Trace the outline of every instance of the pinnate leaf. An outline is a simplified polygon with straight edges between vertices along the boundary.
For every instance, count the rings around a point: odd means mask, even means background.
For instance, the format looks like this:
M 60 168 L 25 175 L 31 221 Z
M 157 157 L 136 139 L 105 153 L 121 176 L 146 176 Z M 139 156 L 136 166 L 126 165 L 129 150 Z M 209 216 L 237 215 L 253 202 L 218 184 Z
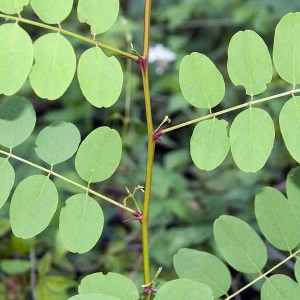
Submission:
M 117 18 L 119 11 L 119 0 L 100 0 L 102 1 L 94 0 L 79 0 L 78 7 L 78 17 L 80 22 L 89 24 L 91 27 L 91 33 L 95 36 L 104 32 L 108 30 L 115 22 Z
M 35 150 L 39 158 L 51 165 L 54 165 L 62 162 L 68 159 L 74 155 L 78 148 L 80 141 L 80 133 L 76 126 L 71 123 L 65 122 L 56 122 L 45 128 L 40 132 L 37 138 L 36 142 L 36 146 Z
M 31 5 L 34 11 L 43 22 L 50 24 L 58 24 L 62 22 L 70 13 L 72 9 L 73 5 L 73 0 L 31 0 Z
M 214 298 L 216 298 L 226 294 L 231 285 L 231 276 L 229 271 L 225 264 L 218 258 L 212 254 L 191 249 L 180 249 L 174 257 L 174 267 L 177 274 L 180 278 L 185 279 L 183 278 L 189 279 L 200 282 L 208 286 L 212 291 Z
M 39 97 L 51 100 L 55 100 L 61 97 L 65 92 L 71 83 L 76 71 L 76 57 L 72 46 L 66 38 L 59 34 L 55 33 L 50 33 L 39 38 L 34 44 L 34 49 L 35 63 L 30 74 L 30 82 L 33 89 Z
M 102 273 L 95 273 L 87 276 L 82 280 L 80 285 L 78 289 L 79 293 L 80 294 L 97 293 L 105 295 L 113 296 L 121 300 L 134 300 L 138 299 L 139 295 L 138 291 L 134 283 L 128 278 L 119 274 L 110 272 L 105 275 Z
M 77 153 L 75 161 L 75 167 L 80 177 L 84 180 L 90 183 L 103 181 L 108 178 L 114 173 L 120 162 L 122 153 L 122 144 L 120 136 L 116 130 L 105 127 L 99 127 L 90 133 L 81 144 Z
M 12 229 L 15 236 L 27 239 L 35 236 L 44 230 L 49 224 L 57 208 L 58 202 L 58 195 L 57 190 L 54 184 L 47 176 L 39 175 L 34 175 L 23 180 L 17 187 L 13 195 L 10 208 L 10 218 Z
M 267 251 L 263 242 L 259 236 L 247 223 L 236 217 L 227 215 L 223 215 L 214 222 L 214 238 L 221 253 L 226 260 L 232 267 L 241 272 L 248 273 L 256 273 L 260 272 L 267 262 Z
M 289 13 L 282 18 L 276 27 L 274 40 L 273 53 L 273 59 L 275 67 L 280 77 L 289 83 L 294 84 L 300 84 L 300 12 L 294 13 Z
M 30 0 L 1 0 L 0 3 L 0 11 L 7 14 L 19 14 L 23 10 L 24 6 L 28 5 Z
M 231 39 L 228 50 L 228 72 L 231 80 L 236 86 L 241 85 L 246 89 L 246 93 L 251 96 L 257 95 L 267 89 L 267 84 L 271 82 L 272 78 L 272 61 L 267 47 L 262 38 L 255 32 L 250 30 L 237 32 Z
M 5 24 L 0 26 L 0 45 L 2 45 L 0 48 L 0 94 L 4 94 L 9 96 L 15 94 L 21 89 L 25 82 L 30 72 L 32 66 L 33 60 L 33 46 L 32 41 L 30 37 L 25 30 L 24 30 L 16 23 L 12 24 Z
M 257 172 L 264 166 L 272 150 L 275 136 L 275 131 L 272 119 L 268 113 L 261 109 L 255 108 L 250 108 L 240 113 L 234 120 L 230 130 L 230 143 L 233 157 L 238 167 L 244 172 Z
M 213 117 L 213 119 L 204 121 L 198 124 L 195 128 L 192 135 L 190 143 L 190 150 L 192 159 L 196 166 L 200 169 L 208 171 L 212 170 L 219 166 L 223 162 L 227 155 L 230 148 L 230 144 L 227 129 L 228 122 L 224 120 L 219 120 Z
M 66 206 L 61 210 L 59 222 L 59 230 L 62 241 L 65 247 L 70 251 L 74 253 L 84 253 L 92 249 L 100 238 L 103 228 L 104 222 L 104 218 L 102 210 L 99 204 L 92 198 L 86 194 L 78 194 L 69 198 L 66 202 Z
M 30 101 L 22 97 L 15 96 L 6 98 L 1 102 L 0 109 L 0 145 L 4 146 L 8 148 L 12 148 L 17 146 L 23 143 L 31 134 L 35 126 L 36 120 L 36 116 L 35 111 Z
M 119 61 L 114 57 L 107 57 L 100 48 L 94 47 L 85 51 L 81 56 L 79 60 L 77 73 L 81 90 L 87 100 L 93 105 L 99 108 L 112 106 L 118 99 L 121 93 L 123 82 L 123 72 Z
M 210 109 L 219 104 L 223 99 L 225 92 L 225 83 L 222 75 L 211 60 L 203 54 L 194 52 L 189 55 L 186 55 L 182 60 L 180 65 L 179 76 L 180 87 L 185 99 L 191 104 L 196 107 Z
M 13 168 L 7 158 L 4 158 L 0 157 L 0 186 L 1 184 L 0 193 L 0 208 L 2 208 L 5 203 L 6 202 L 14 184 L 15 178 L 15 173 Z

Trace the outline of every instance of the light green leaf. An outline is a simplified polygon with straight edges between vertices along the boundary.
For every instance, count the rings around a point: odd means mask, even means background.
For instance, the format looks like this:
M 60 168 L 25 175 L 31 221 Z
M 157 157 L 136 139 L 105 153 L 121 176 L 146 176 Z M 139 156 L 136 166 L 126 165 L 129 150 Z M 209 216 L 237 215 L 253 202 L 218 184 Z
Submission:
M 91 33 L 95 36 L 102 33 L 106 31 L 115 23 L 118 16 L 119 10 L 119 0 L 100 0 L 102 1 L 94 0 L 79 0 L 78 7 L 78 17 L 80 22 L 89 24 L 91 27 Z
M 62 162 L 68 159 L 74 155 L 78 148 L 80 141 L 80 133 L 76 126 L 71 123 L 65 122 L 56 122 L 45 128 L 40 132 L 37 138 L 36 142 L 36 146 L 35 150 L 39 158 L 51 165 L 54 165 Z
M 57 208 L 58 202 L 58 194 L 55 186 L 51 180 L 47 176 L 39 175 L 34 175 L 23 180 L 17 187 L 13 195 L 10 208 L 10 219 L 13 232 L 15 236 L 27 239 L 35 236 L 44 230 L 49 224 Z
M 51 100 L 55 100 L 61 97 L 65 92 L 71 83 L 75 74 L 76 68 L 76 57 L 72 46 L 66 38 L 59 34 L 55 33 L 50 33 L 39 38 L 34 44 L 34 49 L 35 63 L 30 74 L 30 82 L 33 89 L 39 97 Z
M 0 208 L 2 208 L 5 203 L 6 202 L 13 187 L 15 180 L 15 174 L 14 169 L 10 163 L 7 158 L 4 158 L 0 157 L 0 187 L 1 185 L 0 192 Z
M 0 145 L 4 146 L 8 148 L 12 148 L 17 146 L 23 143 L 31 134 L 35 126 L 36 118 L 35 111 L 30 101 L 22 97 L 14 96 L 5 98 L 1 103 L 0 108 Z
M 228 50 L 228 72 L 231 79 L 235 86 L 241 85 L 245 87 L 247 95 L 253 96 L 263 92 L 267 89 L 267 84 L 271 82 L 272 78 L 272 61 L 267 46 L 261 37 L 256 32 L 249 30 L 237 32 L 231 39 Z
M 257 233 L 245 222 L 238 218 L 231 216 L 223 215 L 214 222 L 214 236 L 218 247 L 222 255 L 231 266 L 240 272 L 249 273 L 255 273 L 260 272 L 267 262 L 267 251 L 263 242 Z
M 225 264 L 221 260 L 215 256 L 209 253 L 190 249 L 180 249 L 174 257 L 174 267 L 177 274 L 179 278 L 184 278 L 189 279 L 200 282 L 208 286 L 212 291 L 214 298 L 216 298 L 226 294 L 231 285 L 231 276 L 229 271 Z
M 69 288 L 74 287 L 78 284 L 75 281 L 65 277 L 59 276 L 46 276 L 44 280 L 50 289 L 55 292 L 60 292 L 67 291 Z
M 104 222 L 104 218 L 102 210 L 99 204 L 92 198 L 86 194 L 78 194 L 69 198 L 66 202 L 66 206 L 61 210 L 59 222 L 59 230 L 62 241 L 65 247 L 70 251 L 74 253 L 85 253 L 92 249 L 100 238 L 103 228 Z
M 81 90 L 87 100 L 94 106 L 99 108 L 112 106 L 118 99 L 121 93 L 123 82 L 123 72 L 119 61 L 114 57 L 107 57 L 99 47 L 93 47 L 84 52 L 81 56 L 79 60 L 77 73 Z
M 275 67 L 280 77 L 289 83 L 296 84 L 300 83 L 300 12 L 294 13 L 289 13 L 282 18 L 276 27 L 274 40 L 273 53 L 273 59 Z
M 295 215 L 294 207 L 277 189 L 266 187 L 256 196 L 255 203 L 255 213 L 259 227 L 266 238 L 272 245 L 281 250 L 292 251 L 300 242 L 299 222 Z
M 278 274 L 279 275 L 274 275 L 268 278 L 262 287 L 261 292 L 261 300 L 295 300 L 300 299 L 300 286 L 293 280 L 287 276 L 286 275 Z
M 72 9 L 73 5 L 73 0 L 31 0 L 31 5 L 34 11 L 43 22 L 50 24 L 58 24 L 65 20 L 70 13 Z
M 120 136 L 116 130 L 105 127 L 99 127 L 90 133 L 81 144 L 77 153 L 75 161 L 75 167 L 80 177 L 84 180 L 90 183 L 103 181 L 110 177 L 115 171 L 120 163 L 122 152 L 122 144 Z
M 31 264 L 30 261 L 26 260 L 14 259 L 12 260 L 3 260 L 0 262 L 0 266 L 1 270 L 10 275 L 14 275 L 21 274 L 28 272 L 31 268 Z
M 300 260 L 298 256 L 295 264 L 294 271 L 294 272 L 296 279 L 298 282 L 299 284 L 300 280 Z
M 135 285 L 132 280 L 120 274 L 110 272 L 105 275 L 102 273 L 95 273 L 87 276 L 82 280 L 80 285 L 78 289 L 79 293 L 80 294 L 97 293 L 110 296 L 113 296 L 121 300 L 134 300 L 138 299 L 139 295 L 138 291 Z
M 119 300 L 121 299 L 111 296 L 104 295 L 102 294 L 97 294 L 93 293 L 91 294 L 83 294 L 74 296 L 68 299 L 69 300 Z
M 5 24 L 0 26 L 0 45 L 2 45 L 0 48 L 0 94 L 4 94 L 9 96 L 15 94 L 21 89 L 25 82 L 30 72 L 32 66 L 33 60 L 33 45 L 30 37 L 25 30 L 23 30 L 17 23 L 11 24 Z
M 212 293 L 209 287 L 201 283 L 187 279 L 176 279 L 178 280 L 173 280 L 166 283 L 161 287 L 155 297 L 155 300 L 214 300 Z
M 238 167 L 244 172 L 257 172 L 264 166 L 272 150 L 275 136 L 275 131 L 272 119 L 268 113 L 261 109 L 255 108 L 250 108 L 240 113 L 233 121 L 230 131 L 230 143 L 233 157 Z
M 0 11 L 1 11 L 6 14 L 20 14 L 25 6 L 28 5 L 30 0 L 1 0 L 0 3 Z
M 219 166 L 223 162 L 227 155 L 230 148 L 230 144 L 229 139 L 227 132 L 227 128 L 228 122 L 224 120 L 220 120 L 213 118 L 214 119 L 207 120 L 200 123 L 196 126 L 193 132 L 190 143 L 190 150 L 192 159 L 196 166 L 200 169 L 208 171 L 212 170 Z
M 179 81 L 181 89 L 185 99 L 194 106 L 201 108 L 208 108 L 210 109 L 219 104 L 222 100 L 225 94 L 225 85 L 223 77 L 220 72 L 209 58 L 202 54 L 194 52 L 189 55 L 186 55 L 182 60 L 180 65 L 179 76 Z
M 286 183 L 286 190 L 289 201 L 293 201 L 299 203 L 300 205 L 300 167 L 296 167 L 298 168 L 294 168 L 289 172 Z M 300 214 L 300 209 L 299 212 Z
M 279 119 L 280 127 L 285 144 L 289 152 L 294 159 L 298 162 L 300 162 L 300 139 L 298 138 L 300 135 L 300 97 L 298 96 L 292 98 L 285 103 L 280 113 Z

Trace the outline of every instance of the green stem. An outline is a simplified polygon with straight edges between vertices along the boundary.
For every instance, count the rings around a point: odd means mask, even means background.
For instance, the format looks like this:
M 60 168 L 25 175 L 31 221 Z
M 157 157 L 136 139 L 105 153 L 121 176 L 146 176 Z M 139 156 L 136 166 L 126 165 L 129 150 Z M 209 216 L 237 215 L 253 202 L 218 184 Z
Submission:
M 106 201 L 135 215 L 137 212 L 116 201 L 97 192 L 91 189 L 63 176 L 57 173 L 50 169 L 48 169 L 34 163 L 20 157 L 11 153 L 1 150 L 0 149 L 0 154 L 2 154 L 8 157 L 9 158 L 13 158 L 30 166 L 45 172 L 49 175 L 55 176 L 56 177 L 77 187 L 101 199 Z
M 161 130 L 161 134 L 164 134 L 184 127 L 190 125 L 201 122 L 202 121 L 221 115 L 244 108 L 257 104 L 282 97 L 287 96 L 291 96 L 295 94 L 300 92 L 300 89 L 294 89 L 289 91 L 274 95 L 256 100 L 249 101 L 240 105 L 235 106 L 230 108 L 206 115 L 202 117 L 191 120 L 171 127 Z
M 131 54 L 121 50 L 115 48 L 97 41 L 80 35 L 63 29 L 61 28 L 52 26 L 38 22 L 27 19 L 20 17 L 16 17 L 8 15 L 2 14 L 0 14 L 0 18 L 2 18 L 24 23 L 38 27 L 61 33 L 62 34 L 76 38 L 85 42 L 99 46 L 101 48 L 106 49 L 119 54 L 125 57 L 136 61 L 138 60 L 138 56 Z

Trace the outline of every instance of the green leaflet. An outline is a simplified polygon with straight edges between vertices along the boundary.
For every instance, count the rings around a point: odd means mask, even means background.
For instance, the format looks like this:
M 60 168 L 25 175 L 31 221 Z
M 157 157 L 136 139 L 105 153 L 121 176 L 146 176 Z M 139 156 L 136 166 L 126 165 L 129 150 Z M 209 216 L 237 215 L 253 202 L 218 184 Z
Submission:
M 300 262 L 299 257 L 298 257 L 295 264 L 294 271 L 295 276 L 298 283 L 300 282 Z
M 1 184 L 0 193 L 0 207 L 1 209 L 7 200 L 10 193 L 13 187 L 15 179 L 15 173 L 14 169 L 10 163 L 7 158 L 4 158 L 0 157 L 0 186 Z
M 107 57 L 99 47 L 93 47 L 84 52 L 81 56 L 79 60 L 77 73 L 81 90 L 87 100 L 93 105 L 99 108 L 112 106 L 118 99 L 122 91 L 123 79 L 123 72 L 119 61 L 114 57 Z
M 80 294 L 97 293 L 105 295 L 113 296 L 121 300 L 137 300 L 139 296 L 138 290 L 132 280 L 120 274 L 110 272 L 105 275 L 102 273 L 95 273 L 87 276 L 83 278 L 80 285 L 78 289 L 79 293 Z
M 87 294 L 77 295 L 68 299 L 69 300 L 119 300 L 121 299 L 111 296 L 109 296 L 101 294 L 96 294 L 92 293 L 94 294 Z
M 7 259 L 5 260 L 1 260 L 0 263 L 0 269 L 6 273 L 10 275 L 16 275 L 26 273 L 30 271 L 31 269 L 31 262 L 27 260 L 13 259 Z
M 219 104 L 222 100 L 225 94 L 225 83 L 222 75 L 211 60 L 206 56 L 202 54 L 194 52 L 189 55 L 186 55 L 181 61 L 179 73 L 179 81 L 182 93 L 187 101 L 194 106 L 201 108 L 206 108 L 210 109 Z
M 201 283 L 187 279 L 176 279 L 178 280 L 173 280 L 166 283 L 161 287 L 155 297 L 155 300 L 213 300 L 212 291 L 205 285 Z
M 24 6 L 28 5 L 30 0 L 1 0 L 0 3 L 0 11 L 1 11 L 6 14 L 18 14 L 22 12 Z
M 33 89 L 39 97 L 51 100 L 55 100 L 61 97 L 65 92 L 71 83 L 75 74 L 76 68 L 76 57 L 72 46 L 68 41 L 68 40 L 58 33 L 50 33 L 39 38 L 34 44 L 34 49 L 35 63 L 30 74 L 30 82 Z
M 223 215 L 214 222 L 214 238 L 221 253 L 228 263 L 235 269 L 240 272 L 247 273 L 256 273 L 260 272 L 267 262 L 267 251 L 263 242 L 257 233 L 245 222 L 238 218 L 231 216 Z
M 287 195 L 289 200 L 292 201 L 296 202 L 300 204 L 300 167 L 298 167 L 291 170 L 288 175 L 286 183 L 286 189 Z M 299 209 L 299 213 L 300 215 L 300 211 Z
M 49 224 L 57 208 L 58 202 L 58 194 L 54 184 L 47 176 L 39 175 L 34 175 L 23 180 L 17 187 L 13 195 L 10 208 L 10 219 L 13 232 L 15 236 L 27 239 L 35 236 L 44 230 Z
M 61 210 L 59 222 L 59 230 L 62 241 L 65 247 L 70 251 L 74 253 L 83 253 L 87 252 L 93 248 L 99 239 L 103 230 L 104 218 L 102 210 L 99 204 L 92 198 L 85 194 L 78 194 L 69 198 L 66 202 L 66 206 Z
M 31 5 L 34 11 L 43 22 L 50 24 L 58 24 L 62 22 L 63 20 L 67 18 L 71 11 L 73 6 L 73 0 L 31 0 Z
M 91 183 L 103 181 L 111 176 L 115 171 L 120 163 L 122 152 L 122 145 L 120 136 L 116 130 L 105 127 L 99 127 L 90 133 L 81 144 L 77 153 L 75 161 L 75 167 L 80 177 L 87 182 Z
M 268 113 L 261 109 L 255 108 L 250 108 L 237 115 L 232 124 L 230 131 L 230 143 L 233 157 L 238 167 L 244 172 L 257 172 L 264 166 L 272 150 L 275 136 L 275 131 L 272 119 Z
M 21 89 L 25 82 L 28 76 L 32 66 L 33 60 L 33 48 L 32 41 L 29 35 L 16 23 L 12 24 L 5 24 L 0 26 L 0 45 L 6 45 L 0 47 L 0 94 L 11 95 L 15 94 Z
M 259 227 L 266 238 L 272 245 L 281 250 L 292 251 L 300 242 L 299 222 L 295 214 L 293 203 L 289 202 L 277 189 L 266 187 L 256 196 L 255 203 L 255 213 Z
M 279 275 L 274 275 L 268 278 L 262 287 L 261 292 L 261 300 L 295 300 L 300 299 L 300 286 L 293 280 L 287 276 L 286 275 L 278 274 Z
M 284 105 L 280 113 L 279 117 L 279 121 L 280 127 L 285 144 L 289 152 L 294 159 L 298 162 L 300 162 L 300 141 L 298 137 L 300 136 L 300 98 L 298 95 L 297 97 L 293 97 L 288 101 Z
M 22 97 L 15 96 L 11 97 L 8 97 L 1 101 L 0 108 L 0 145 L 4 146 L 8 148 L 12 148 L 17 146 L 23 143 L 31 134 L 35 126 L 36 118 L 35 111 L 30 101 Z
M 94 0 L 79 0 L 78 7 L 78 17 L 80 22 L 89 24 L 91 27 L 91 33 L 95 36 L 104 32 L 108 30 L 115 22 L 118 16 L 119 10 L 119 0 L 100 0 L 102 1 Z
M 219 166 L 223 162 L 227 155 L 230 148 L 230 144 L 227 129 L 228 122 L 224 120 L 219 120 L 213 117 L 213 119 L 204 121 L 199 123 L 195 128 L 192 135 L 190 143 L 190 150 L 192 159 L 196 166 L 200 169 L 208 171 L 212 170 Z
M 298 12 L 296 13 L 289 13 L 282 18 L 276 27 L 274 40 L 273 53 L 273 59 L 275 67 L 280 77 L 289 83 L 296 84 L 300 83 L 300 13 Z
M 63 122 L 56 122 L 45 128 L 40 132 L 37 138 L 36 142 L 36 146 L 35 150 L 39 158 L 51 165 L 55 165 L 64 161 L 65 161 L 73 156 L 77 150 L 81 139 L 79 131 L 76 126 L 71 123 Z
M 177 274 L 179 278 L 184 278 L 189 279 L 200 282 L 208 286 L 212 291 L 214 298 L 217 298 L 227 293 L 231 285 L 231 276 L 229 271 L 225 264 L 218 258 L 212 254 L 191 249 L 180 249 L 173 259 L 174 263 L 174 267 Z
M 262 38 L 255 32 L 250 30 L 237 32 L 231 39 L 228 50 L 228 63 L 227 65 L 230 78 L 235 86 L 241 85 L 245 87 L 247 95 L 253 96 L 263 92 L 267 89 L 267 84 L 271 82 L 272 78 L 272 61 L 267 47 Z

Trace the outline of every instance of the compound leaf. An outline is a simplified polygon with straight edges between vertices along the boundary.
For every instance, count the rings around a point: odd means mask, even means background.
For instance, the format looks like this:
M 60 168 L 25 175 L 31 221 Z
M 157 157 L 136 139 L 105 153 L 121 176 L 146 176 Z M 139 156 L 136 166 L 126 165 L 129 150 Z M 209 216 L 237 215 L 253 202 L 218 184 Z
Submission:
M 246 89 L 246 93 L 251 96 L 257 95 L 267 89 L 267 84 L 271 82 L 272 78 L 272 61 L 267 47 L 262 38 L 255 32 L 250 30 L 237 32 L 231 39 L 228 50 L 228 72 L 231 79 L 235 86 L 242 85 Z
M 59 230 L 62 241 L 65 247 L 70 251 L 74 253 L 85 253 L 93 248 L 99 239 L 102 233 L 104 222 L 104 218 L 102 210 L 99 204 L 92 198 L 86 194 L 78 194 L 69 198 L 66 202 L 66 206 L 61 210 L 59 222 Z
M 196 166 L 200 169 L 206 170 L 207 171 L 212 170 L 219 166 L 224 160 L 229 152 L 230 146 L 229 138 L 227 132 L 227 128 L 228 122 L 224 120 L 220 120 L 213 118 L 214 119 L 207 120 L 200 123 L 196 126 L 193 132 L 190 143 L 190 150 L 192 159 Z
M 99 127 L 90 133 L 81 144 L 77 153 L 75 161 L 75 167 L 80 177 L 84 180 L 90 183 L 103 181 L 111 176 L 115 171 L 120 163 L 122 152 L 122 144 L 120 136 L 116 130 L 105 127 Z
M 155 297 L 155 300 L 189 300 L 193 299 L 202 300 L 214 300 L 212 293 L 209 287 L 199 282 L 193 281 L 189 279 L 176 279 L 178 280 L 173 280 L 166 283 L 161 287 Z
M 25 6 L 28 5 L 30 0 L 1 0 L 0 5 L 0 11 L 1 11 L 6 14 L 20 14 Z
M 255 213 L 259 227 L 266 238 L 272 245 L 281 250 L 292 251 L 300 242 L 299 222 L 295 214 L 294 207 L 291 202 L 286 199 L 278 190 L 270 187 L 266 187 L 256 196 L 255 203 Z
M 280 113 L 279 118 L 280 127 L 285 144 L 289 152 L 294 159 L 298 162 L 300 162 L 300 141 L 298 137 L 300 136 L 300 97 L 298 96 L 292 98 L 284 104 L 283 108 L 282 108 Z
M 39 97 L 51 100 L 55 100 L 61 97 L 65 92 L 71 83 L 76 71 L 76 57 L 72 46 L 66 38 L 59 34 L 55 33 L 50 33 L 39 38 L 34 44 L 34 50 L 35 62 L 30 75 L 30 82 L 33 89 Z
M 17 146 L 24 142 L 31 134 L 35 126 L 36 118 L 35 111 L 30 101 L 22 97 L 15 96 L 11 97 L 8 97 L 4 99 L 0 106 L 0 145 L 4 146 L 8 148 L 12 148 Z
M 106 31 L 115 23 L 118 16 L 119 10 L 119 0 L 100 0 L 102 1 L 94 0 L 79 0 L 78 7 L 78 17 L 80 22 L 89 24 L 91 27 L 91 33 L 95 36 L 102 33 Z
M 44 22 L 50 24 L 58 24 L 62 22 L 70 13 L 72 9 L 73 5 L 73 0 L 31 0 L 31 4 L 32 8 L 39 18 Z
M 15 173 L 14 169 L 10 163 L 7 158 L 4 158 L 0 157 L 0 186 L 1 184 L 0 193 L 0 207 L 1 209 L 7 200 L 10 193 L 13 187 L 15 179 Z
M 76 126 L 71 123 L 65 122 L 56 122 L 45 128 L 40 132 L 36 140 L 36 146 L 35 150 L 40 159 L 47 163 L 51 165 L 55 165 L 64 161 L 65 161 L 74 155 L 78 148 L 80 141 L 80 133 Z
M 287 82 L 292 84 L 296 84 L 300 83 L 300 12 L 294 13 L 289 13 L 282 18 L 276 27 L 274 40 L 273 55 L 273 59 L 275 67 L 280 77 Z
M 230 131 L 230 143 L 233 157 L 238 167 L 244 172 L 255 172 L 261 169 L 265 164 L 271 152 L 274 143 L 275 133 L 274 125 L 272 119 L 268 113 L 261 109 L 255 108 L 249 108 L 238 115 L 233 122 Z
M 30 72 L 32 66 L 33 60 L 33 46 L 32 41 L 30 37 L 25 30 L 23 30 L 17 23 L 11 24 L 5 24 L 0 26 L 0 45 L 2 45 L 0 48 L 0 94 L 4 94 L 9 96 L 15 94 L 21 89 L 25 82 Z
M 95 273 L 87 276 L 82 280 L 80 285 L 78 289 L 79 294 L 98 293 L 105 295 L 113 296 L 121 300 L 134 300 L 138 299 L 139 295 L 138 291 L 135 285 L 132 280 L 120 274 L 110 272 L 105 275 L 102 273 Z
M 214 238 L 221 253 L 226 260 L 232 267 L 241 272 L 248 273 L 255 273 L 260 272 L 267 262 L 267 251 L 263 242 L 257 233 L 245 222 L 238 218 L 227 215 L 223 215 L 214 222 Z
M 13 195 L 10 208 L 10 219 L 13 232 L 15 236 L 27 239 L 35 236 L 44 230 L 49 224 L 57 208 L 58 202 L 58 195 L 57 190 L 54 184 L 47 176 L 39 175 L 34 175 L 23 180 L 17 187 Z
M 186 55 L 181 61 L 179 73 L 179 81 L 182 93 L 187 101 L 194 106 L 201 108 L 206 108 L 210 109 L 219 104 L 223 99 L 225 92 L 225 83 L 222 75 L 211 60 L 206 56 L 202 54 L 194 52 L 189 55 Z
M 123 79 L 123 72 L 119 61 L 114 57 L 107 57 L 99 47 L 93 47 L 84 52 L 81 56 L 79 60 L 77 73 L 81 90 L 87 100 L 93 105 L 99 108 L 112 106 L 118 99 L 122 91 Z
M 184 279 L 184 278 L 189 279 L 200 282 L 208 286 L 212 291 L 214 298 L 217 298 L 227 293 L 227 292 L 231 285 L 231 276 L 229 271 L 225 264 L 218 258 L 212 254 L 191 249 L 180 249 L 173 259 L 174 263 L 174 267 L 178 277 Z
M 97 294 L 94 293 L 90 294 L 83 294 L 74 296 L 68 299 L 69 300 L 122 300 L 113 296 L 109 296 L 101 294 Z

